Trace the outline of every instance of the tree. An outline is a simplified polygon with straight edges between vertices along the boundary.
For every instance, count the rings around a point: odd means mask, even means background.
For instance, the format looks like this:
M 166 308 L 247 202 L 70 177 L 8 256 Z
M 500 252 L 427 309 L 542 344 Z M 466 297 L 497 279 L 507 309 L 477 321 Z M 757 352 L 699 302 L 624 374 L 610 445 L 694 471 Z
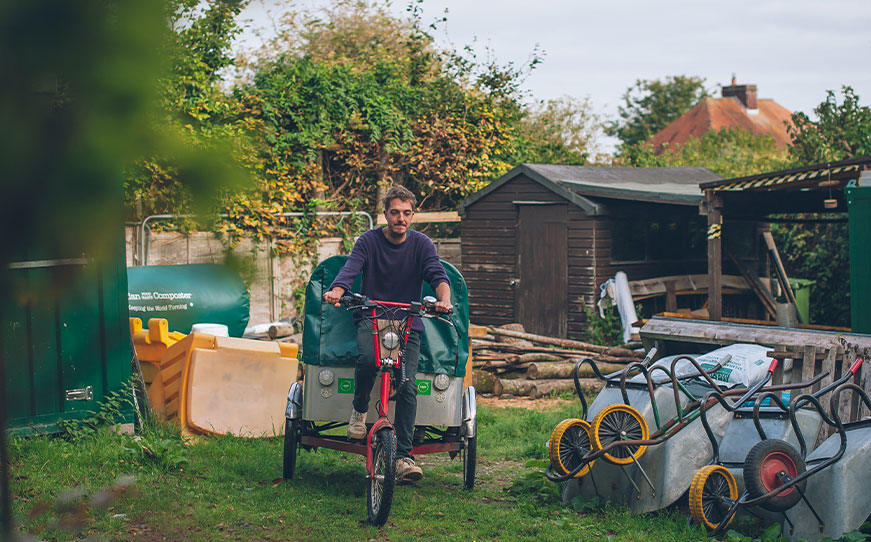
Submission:
M 630 87 L 622 97 L 624 104 L 618 107 L 619 120 L 608 125 L 606 129 L 606 134 L 618 137 L 624 146 L 634 145 L 647 140 L 710 94 L 704 87 L 705 80 L 697 76 L 667 76 L 664 80 L 637 80 L 634 86 Z
M 355 202 L 370 209 L 378 206 L 380 193 L 391 184 L 404 184 L 419 193 L 422 207 L 452 208 L 456 202 L 512 166 L 506 160 L 520 111 L 517 88 L 520 72 L 512 67 L 483 62 L 453 51 L 438 51 L 417 17 L 414 4 L 410 20 L 395 19 L 384 4 L 361 2 L 340 2 L 317 17 L 295 15 L 276 45 L 248 63 L 253 73 L 248 84 L 241 84 L 234 93 L 254 120 L 263 125 L 258 142 L 270 202 L 296 205 L 323 194 L 324 203 L 342 209 Z
M 842 86 L 843 103 L 838 104 L 834 91 L 826 91 L 826 99 L 813 110 L 819 120 L 813 122 L 803 111 L 792 114 L 793 126 L 786 127 L 792 139 L 791 155 L 798 165 L 806 165 L 855 157 L 871 155 L 871 108 L 859 105 L 859 98 L 850 86 Z
M 250 184 L 251 178 L 244 173 L 243 164 L 253 169 L 252 151 L 247 136 L 250 125 L 242 119 L 237 104 L 228 98 L 219 87 L 222 71 L 234 62 L 229 50 L 233 39 L 240 30 L 236 19 L 247 1 L 241 0 L 168 0 L 167 5 L 168 30 L 165 34 L 159 50 L 168 63 L 167 70 L 157 81 L 160 94 L 160 111 L 149 120 L 154 131 L 162 133 L 165 140 L 173 143 L 159 146 L 127 169 L 125 177 L 125 196 L 130 214 L 140 220 L 149 214 L 197 212 L 203 214 L 214 212 L 215 198 L 192 197 L 191 192 L 221 194 L 221 190 Z
M 566 96 L 558 99 L 534 103 L 524 108 L 522 117 L 516 129 L 514 163 L 533 163 L 575 165 L 583 165 L 598 158 L 597 139 L 602 129 L 600 118 L 595 112 L 589 98 L 581 99 Z

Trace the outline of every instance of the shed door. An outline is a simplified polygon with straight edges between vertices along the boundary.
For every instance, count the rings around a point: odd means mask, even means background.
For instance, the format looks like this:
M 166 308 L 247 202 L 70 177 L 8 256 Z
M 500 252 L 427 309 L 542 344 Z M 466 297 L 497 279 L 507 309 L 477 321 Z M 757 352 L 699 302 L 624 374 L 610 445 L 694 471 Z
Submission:
M 517 270 L 519 282 L 515 285 L 515 316 L 527 332 L 565 338 L 567 329 L 567 247 L 567 204 L 518 204 L 517 241 Z

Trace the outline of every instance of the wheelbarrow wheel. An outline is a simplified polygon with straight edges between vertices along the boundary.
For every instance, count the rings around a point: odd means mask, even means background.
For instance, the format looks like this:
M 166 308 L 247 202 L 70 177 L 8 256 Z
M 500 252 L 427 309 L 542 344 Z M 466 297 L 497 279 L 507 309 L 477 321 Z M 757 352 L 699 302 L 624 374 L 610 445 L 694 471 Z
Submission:
M 595 417 L 592 423 L 592 444 L 594 450 L 599 450 L 616 441 L 637 440 L 649 440 L 649 430 L 646 422 L 642 415 L 634 408 L 628 405 L 620 404 L 613 404 L 600 411 Z M 601 455 L 605 460 L 611 463 L 619 465 L 625 465 L 639 459 L 644 453 L 647 447 L 646 445 L 620 445 Z
M 464 488 L 471 491 L 474 487 L 476 471 L 477 449 L 477 436 L 465 438 L 463 450 L 463 476 Z
M 777 439 L 767 439 L 759 442 L 750 450 L 745 461 L 743 472 L 746 489 L 752 498 L 760 497 L 784 484 L 780 477 L 785 474 L 793 479 L 805 471 L 805 465 L 798 451 L 787 442 Z M 774 512 L 781 512 L 792 508 L 800 499 L 806 485 L 806 480 L 805 480 L 759 503 L 761 507 Z
M 592 450 L 591 437 L 591 425 L 585 420 L 572 418 L 563 420 L 554 429 L 549 440 L 549 457 L 554 472 L 563 476 L 573 471 L 580 466 L 586 455 Z M 575 474 L 574 478 L 580 478 L 589 473 L 594 461 L 589 461 Z
M 294 478 L 301 422 L 297 419 L 294 420 L 286 419 L 284 435 L 283 462 L 283 480 L 290 480 Z
M 711 530 L 728 526 L 735 514 L 729 514 L 732 502 L 738 498 L 737 484 L 734 475 L 726 468 L 720 465 L 708 465 L 699 470 L 693 478 L 689 491 L 689 507 L 692 519 Z
M 373 454 L 373 471 L 368 483 L 368 522 L 377 526 L 383 525 L 387 520 L 391 507 L 395 484 L 396 462 L 396 443 L 395 434 L 391 428 L 383 428 L 376 433 Z

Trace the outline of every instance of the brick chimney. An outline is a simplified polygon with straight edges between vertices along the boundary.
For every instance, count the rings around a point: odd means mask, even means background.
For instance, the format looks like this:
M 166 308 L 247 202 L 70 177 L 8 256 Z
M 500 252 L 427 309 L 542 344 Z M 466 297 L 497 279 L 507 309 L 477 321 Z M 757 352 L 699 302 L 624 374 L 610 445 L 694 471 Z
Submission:
M 735 96 L 747 110 L 758 110 L 757 97 L 757 87 L 755 84 L 739 85 L 736 84 L 736 78 L 733 76 L 731 85 L 722 87 L 722 96 L 725 98 Z

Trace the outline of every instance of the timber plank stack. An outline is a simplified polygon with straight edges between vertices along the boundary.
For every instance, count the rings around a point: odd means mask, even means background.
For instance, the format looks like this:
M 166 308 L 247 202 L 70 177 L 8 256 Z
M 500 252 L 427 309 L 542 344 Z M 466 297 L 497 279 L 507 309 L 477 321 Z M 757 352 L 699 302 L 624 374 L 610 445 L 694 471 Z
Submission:
M 497 327 L 471 325 L 469 333 L 473 355 L 474 384 L 478 392 L 500 396 L 524 396 L 536 398 L 564 391 L 574 392 L 573 373 L 576 362 L 587 357 L 594 360 L 604 375 L 624 368 L 626 364 L 642 360 L 644 353 L 633 344 L 617 347 L 609 347 L 578 341 L 525 333 L 521 324 L 507 324 Z M 585 393 L 591 395 L 597 393 L 604 385 L 593 373 L 589 365 L 581 367 L 581 386 Z

